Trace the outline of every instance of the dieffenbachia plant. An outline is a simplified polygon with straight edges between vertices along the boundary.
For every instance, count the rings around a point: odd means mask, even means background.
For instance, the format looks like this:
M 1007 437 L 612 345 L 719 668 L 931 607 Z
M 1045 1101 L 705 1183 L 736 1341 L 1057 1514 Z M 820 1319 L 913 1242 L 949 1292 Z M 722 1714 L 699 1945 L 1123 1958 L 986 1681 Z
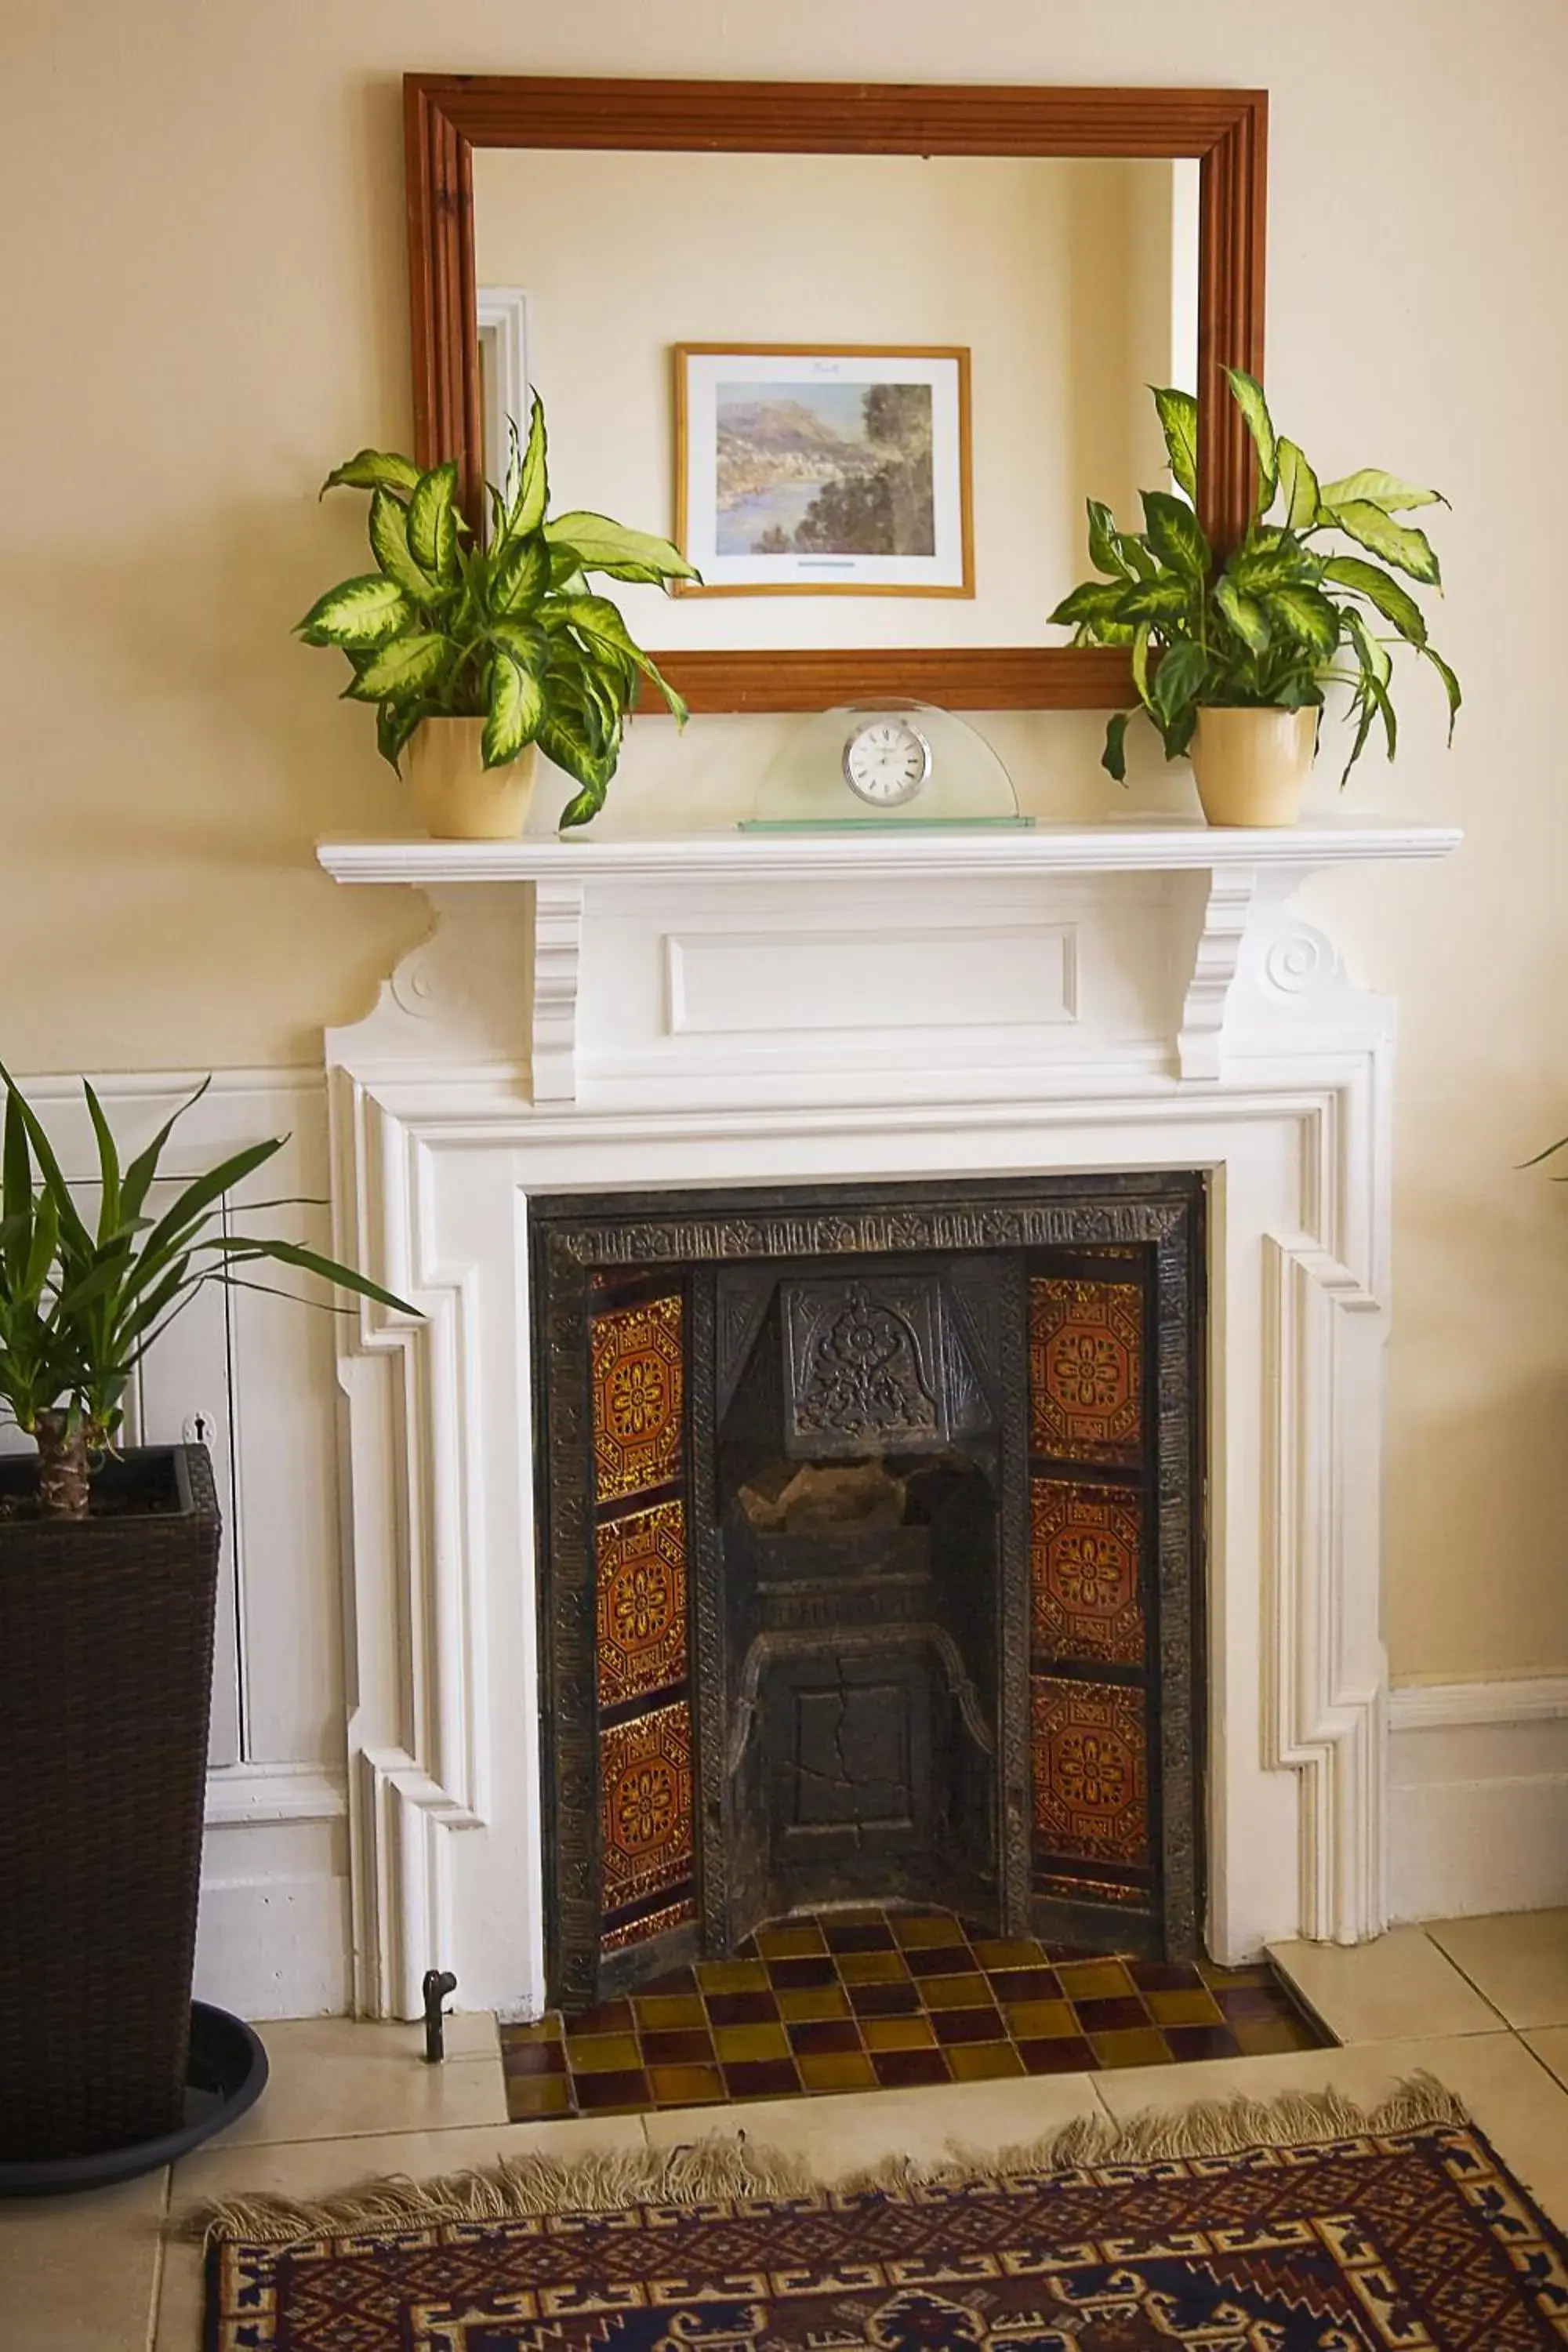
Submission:
M 1397 719 L 1390 692 L 1393 646 L 1402 642 L 1436 667 L 1447 698 L 1450 739 L 1461 699 L 1458 679 L 1428 641 L 1426 621 L 1416 600 L 1387 567 L 1440 591 L 1439 559 L 1421 530 L 1394 519 L 1403 511 L 1447 500 L 1386 472 L 1368 467 L 1321 486 L 1300 446 L 1275 430 L 1261 387 L 1248 373 L 1230 369 L 1229 386 L 1249 429 L 1258 461 L 1257 503 L 1244 540 L 1218 564 L 1196 515 L 1197 403 L 1174 388 L 1153 391 L 1177 491 L 1143 491 L 1144 531 L 1121 533 L 1106 504 L 1089 501 L 1089 551 L 1100 577 L 1076 587 L 1049 617 L 1074 628 L 1074 644 L 1129 647 L 1138 700 L 1161 736 L 1168 761 L 1188 751 L 1200 709 L 1207 706 L 1299 709 L 1323 705 L 1328 683 L 1348 684 L 1356 730 L 1342 784 L 1381 719 L 1389 758 L 1397 749 Z M 1109 722 L 1102 764 L 1117 781 L 1125 782 L 1125 732 L 1134 712 L 1118 712 Z M 1320 539 L 1336 533 L 1367 553 L 1335 552 Z
M 514 435 L 506 489 L 487 486 L 491 519 L 487 543 L 476 546 L 457 501 L 458 468 L 454 461 L 423 471 L 403 455 L 365 449 L 332 471 L 322 489 L 349 486 L 370 491 L 369 536 L 378 570 L 343 582 L 321 598 L 297 627 L 307 643 L 342 650 L 354 672 L 346 696 L 378 707 L 378 745 L 393 768 L 419 724 L 436 716 L 483 718 L 483 765 L 503 767 L 534 742 L 580 786 L 562 818 L 563 827 L 585 823 L 603 806 L 641 673 L 654 684 L 682 724 L 687 707 L 632 638 L 615 603 L 590 590 L 587 574 L 658 585 L 699 576 L 670 542 L 583 509 L 549 517 L 546 433 L 542 404 L 534 397 L 526 449 Z

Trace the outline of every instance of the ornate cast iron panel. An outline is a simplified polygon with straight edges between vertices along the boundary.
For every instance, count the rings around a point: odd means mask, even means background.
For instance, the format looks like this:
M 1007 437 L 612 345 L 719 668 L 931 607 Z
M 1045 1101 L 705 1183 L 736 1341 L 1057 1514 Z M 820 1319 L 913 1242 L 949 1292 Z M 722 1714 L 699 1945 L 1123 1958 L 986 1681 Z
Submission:
M 880 1335 L 848 1357 L 896 1366 L 895 1445 L 989 1431 L 998 1549 L 994 1675 L 995 1907 L 999 1927 L 1187 1957 L 1198 1948 L 1203 1682 L 1200 1553 L 1202 1180 L 1152 1176 L 539 1200 L 532 1203 L 546 1778 L 546 1912 L 551 1999 L 579 2010 L 700 1950 L 721 1957 L 749 1906 L 727 1802 L 726 1748 L 737 1736 L 714 1444 L 745 1364 L 767 1357 L 779 1412 L 809 1381 L 811 1292 L 863 1288 L 851 1333 Z M 827 1454 L 833 1420 L 853 1419 L 831 1377 L 790 1447 L 795 1457 Z M 772 1340 L 763 1324 L 786 1288 L 798 1299 L 794 1328 L 781 1306 Z M 874 1320 L 878 1308 L 900 1318 L 902 1339 Z M 839 1458 L 878 1450 L 858 1436 Z
M 667 1275 L 626 1286 L 603 1274 L 594 1276 L 589 1342 L 594 1478 L 595 1695 L 598 1732 L 599 1897 L 602 1951 L 611 1956 L 662 1941 L 696 1919 L 696 1852 L 688 1590 L 687 1394 L 684 1285 Z
M 913 1452 L 945 1445 L 949 1433 L 942 1356 L 942 1323 L 937 1280 L 930 1276 L 844 1282 L 791 1281 L 781 1286 L 786 1361 L 784 1451 L 795 1458 L 854 1457 L 876 1447 Z

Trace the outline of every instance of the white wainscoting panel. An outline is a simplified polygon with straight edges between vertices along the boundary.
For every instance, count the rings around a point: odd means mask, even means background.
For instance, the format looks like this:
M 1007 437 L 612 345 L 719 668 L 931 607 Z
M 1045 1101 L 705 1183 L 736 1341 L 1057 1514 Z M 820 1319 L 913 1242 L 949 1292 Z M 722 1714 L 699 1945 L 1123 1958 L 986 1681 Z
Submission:
M 309 1307 L 258 1291 L 206 1287 L 151 1350 L 128 1404 L 126 1442 L 158 1444 L 202 1439 L 212 1455 L 224 1525 L 196 1992 L 247 2017 L 284 2017 L 344 2010 L 351 1984 L 334 1318 L 317 1286 L 280 1269 L 256 1277 L 315 1297 Z M 160 1196 L 230 1153 L 269 1136 L 288 1136 L 286 1147 L 222 1206 L 230 1231 L 250 1228 L 326 1251 L 330 1246 L 325 1088 L 321 1072 L 222 1072 L 175 1129 Z M 43 1078 L 26 1082 L 87 1214 L 96 1214 L 95 1148 L 76 1078 Z M 142 1146 L 199 1081 L 160 1075 L 123 1074 L 95 1080 L 125 1158 Z
M 1391 1693 L 1390 1864 L 1392 1916 L 1405 1921 L 1568 1906 L 1568 1677 L 1536 1677 L 1489 1683 L 1404 1686 Z

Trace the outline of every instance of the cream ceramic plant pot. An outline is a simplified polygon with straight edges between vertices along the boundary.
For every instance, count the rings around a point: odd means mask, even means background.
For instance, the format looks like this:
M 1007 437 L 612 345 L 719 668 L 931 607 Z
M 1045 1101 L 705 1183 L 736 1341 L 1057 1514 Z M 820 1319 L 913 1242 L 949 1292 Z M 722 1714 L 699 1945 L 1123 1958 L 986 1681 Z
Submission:
M 437 839 L 515 839 L 523 832 L 529 814 L 537 767 L 537 748 L 530 744 L 516 760 L 498 769 L 485 770 L 480 751 L 485 723 L 482 718 L 432 717 L 421 722 L 408 747 L 408 771 L 419 812 L 429 834 Z
M 1316 709 L 1205 707 L 1199 711 L 1190 754 L 1203 811 L 1210 825 L 1238 827 L 1288 827 L 1296 824 L 1315 754 L 1320 711 Z

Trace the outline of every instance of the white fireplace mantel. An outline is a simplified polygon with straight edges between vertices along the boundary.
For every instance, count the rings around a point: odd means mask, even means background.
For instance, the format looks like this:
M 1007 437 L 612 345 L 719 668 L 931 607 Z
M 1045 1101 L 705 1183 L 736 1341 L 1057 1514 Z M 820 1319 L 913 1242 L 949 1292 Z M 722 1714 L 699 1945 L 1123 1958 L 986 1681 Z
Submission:
M 1072 908 L 1095 887 L 1101 917 L 1116 893 L 1123 909 L 1173 908 L 1180 915 L 1165 961 L 1164 1056 L 1182 1079 L 1217 1080 L 1228 1006 L 1247 934 L 1313 870 L 1372 859 L 1439 857 L 1461 838 L 1456 829 L 1352 818 L 1293 829 L 1250 831 L 1142 821 L 944 834 L 898 828 L 765 835 L 738 831 L 616 841 L 533 836 L 508 842 L 407 840 L 327 843 L 317 855 L 338 882 L 418 887 L 444 916 L 459 888 L 527 884 L 533 1008 L 528 1054 L 535 1101 L 574 1102 L 593 1081 L 785 1075 L 803 1028 L 876 1032 L 970 1028 L 1037 1059 L 1033 1042 L 993 1034 L 1079 1022 L 1080 923 L 1056 930 L 1035 920 L 1043 890 Z M 879 971 L 845 961 L 845 931 L 882 941 Z M 988 971 L 964 957 L 977 921 L 994 935 Z M 650 919 L 661 927 L 652 975 L 644 952 Z M 405 974 L 403 1009 L 412 1012 L 419 983 Z M 837 1008 L 820 1023 L 811 1013 L 836 994 Z
M 1216 1958 L 1238 1961 L 1281 1935 L 1361 1940 L 1384 1926 L 1387 1669 L 1379 1630 L 1383 1358 L 1388 1332 L 1392 1004 L 1354 983 L 1332 942 L 1291 904 L 1307 875 L 1352 862 L 1440 857 L 1460 838 L 1453 829 L 1348 819 L 1274 833 L 1141 821 L 994 833 L 329 843 L 319 856 L 340 882 L 415 887 L 437 917 L 359 1024 L 329 1034 L 338 1249 L 421 1309 L 418 1320 L 357 1305 L 339 1360 L 349 1419 L 351 1837 L 358 2004 L 368 2014 L 415 2014 L 426 1968 L 455 1968 L 464 2003 L 536 2014 L 544 1996 L 529 1286 L 530 1203 L 537 1194 L 1183 1168 L 1207 1174 L 1208 1944 Z

